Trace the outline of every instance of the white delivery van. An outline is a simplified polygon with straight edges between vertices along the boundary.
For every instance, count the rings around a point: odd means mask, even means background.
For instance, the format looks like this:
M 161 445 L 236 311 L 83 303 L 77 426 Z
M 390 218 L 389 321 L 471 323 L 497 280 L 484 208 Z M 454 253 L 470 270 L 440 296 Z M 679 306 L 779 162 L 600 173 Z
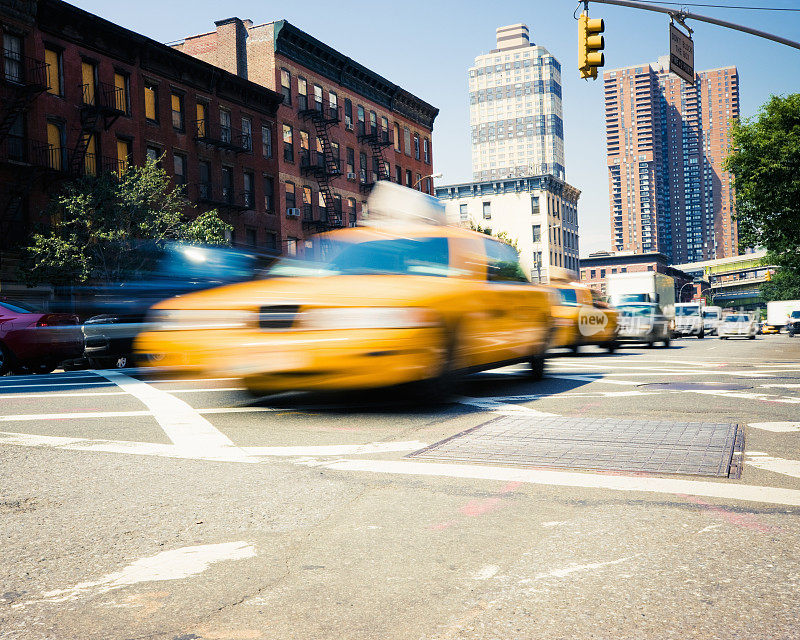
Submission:
M 788 318 L 794 310 L 800 310 L 800 300 L 787 300 L 783 301 L 773 301 L 767 303 L 767 325 L 780 329 L 786 326 Z
M 705 333 L 709 335 L 717 335 L 719 326 L 722 319 L 722 308 L 718 306 L 705 306 L 702 310 L 704 330 Z
M 634 272 L 611 274 L 606 277 L 606 293 L 612 306 L 634 303 L 653 303 L 659 306 L 664 316 L 671 319 L 674 315 L 675 297 L 674 279 L 661 273 L 649 272 Z
M 702 311 L 704 306 L 702 302 L 694 302 L 690 303 L 678 303 L 674 305 L 675 313 L 675 317 L 674 334 L 680 336 L 695 336 L 700 339 L 704 338 L 705 333 L 704 326 L 704 321 Z

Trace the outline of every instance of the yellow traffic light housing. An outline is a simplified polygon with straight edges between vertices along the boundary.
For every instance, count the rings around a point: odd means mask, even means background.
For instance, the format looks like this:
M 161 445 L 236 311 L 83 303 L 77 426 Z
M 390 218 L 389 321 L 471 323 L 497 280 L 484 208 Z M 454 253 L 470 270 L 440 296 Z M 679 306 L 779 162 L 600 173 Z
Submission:
M 597 69 L 604 65 L 604 55 L 601 51 L 604 47 L 604 39 L 602 35 L 596 35 L 604 32 L 604 23 L 602 19 L 590 19 L 587 13 L 583 12 L 579 19 L 579 70 L 581 78 L 589 78 L 596 79 L 598 75 Z

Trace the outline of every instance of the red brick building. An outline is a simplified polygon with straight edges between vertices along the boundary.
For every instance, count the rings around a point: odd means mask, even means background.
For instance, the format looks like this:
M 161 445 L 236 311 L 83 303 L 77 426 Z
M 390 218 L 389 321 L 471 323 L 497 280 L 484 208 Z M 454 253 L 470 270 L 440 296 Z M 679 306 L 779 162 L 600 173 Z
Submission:
M 612 274 L 636 272 L 655 272 L 664 274 L 674 279 L 676 301 L 690 301 L 694 295 L 694 287 L 683 286 L 693 281 L 693 276 L 671 266 L 666 255 L 656 252 L 649 252 L 636 254 L 630 251 L 614 252 L 599 251 L 580 260 L 580 282 L 605 295 L 607 277 Z
M 174 46 L 179 50 L 281 93 L 284 101 L 278 111 L 279 206 L 284 251 L 290 254 L 303 252 L 304 238 L 317 231 L 354 224 L 369 213 L 365 210 L 366 199 L 372 186 L 377 180 L 386 179 L 432 194 L 433 157 L 431 135 L 437 109 L 284 20 L 254 26 L 250 20 L 231 18 L 217 22 L 215 31 L 189 37 Z
M 275 114 L 282 97 L 267 88 L 123 28 L 59 0 L 0 0 L 0 27 L 3 39 L 3 63 L 0 81 L 0 270 L 0 291 L 8 291 L 14 276 L 15 249 L 24 244 L 33 222 L 46 222 L 41 214 L 57 185 L 78 176 L 123 169 L 130 163 L 143 164 L 148 157 L 159 158 L 176 183 L 184 185 L 187 198 L 202 211 L 215 208 L 234 226 L 233 243 L 277 252 L 280 248 L 280 218 L 277 214 L 277 131 Z

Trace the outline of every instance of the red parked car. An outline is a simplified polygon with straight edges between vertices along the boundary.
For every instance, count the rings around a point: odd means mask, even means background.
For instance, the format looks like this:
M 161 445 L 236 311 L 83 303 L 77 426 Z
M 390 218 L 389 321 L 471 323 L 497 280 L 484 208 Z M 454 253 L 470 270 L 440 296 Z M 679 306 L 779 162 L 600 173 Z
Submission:
M 0 299 L 0 376 L 9 373 L 50 373 L 63 361 L 81 357 L 83 350 L 83 339 L 78 316 L 70 314 L 56 313 L 46 313 L 26 303 Z

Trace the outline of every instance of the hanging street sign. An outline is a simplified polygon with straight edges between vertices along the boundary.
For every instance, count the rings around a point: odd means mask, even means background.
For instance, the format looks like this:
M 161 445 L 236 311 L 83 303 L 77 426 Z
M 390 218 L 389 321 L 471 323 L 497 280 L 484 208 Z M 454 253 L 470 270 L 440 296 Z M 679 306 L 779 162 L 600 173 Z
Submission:
M 690 84 L 694 84 L 694 45 L 693 40 L 679 29 L 671 22 L 669 26 L 670 40 L 670 72 L 674 73 Z

